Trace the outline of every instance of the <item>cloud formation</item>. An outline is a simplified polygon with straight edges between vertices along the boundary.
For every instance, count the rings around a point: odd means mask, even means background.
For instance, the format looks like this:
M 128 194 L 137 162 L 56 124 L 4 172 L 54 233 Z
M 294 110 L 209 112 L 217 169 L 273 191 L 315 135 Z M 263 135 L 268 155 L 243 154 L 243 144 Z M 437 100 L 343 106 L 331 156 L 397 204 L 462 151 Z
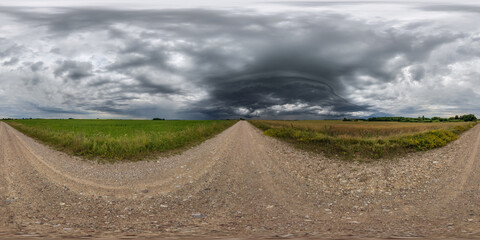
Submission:
M 82 79 L 94 75 L 90 72 L 92 69 L 92 64 L 89 62 L 78 62 L 70 60 L 66 60 L 58 62 L 58 66 L 55 68 L 54 73 L 55 77 L 60 77 L 66 81 L 70 80 L 74 80 L 74 81 Z M 32 71 L 37 68 L 35 64 L 31 66 Z
M 148 10 L 75 8 L 29 9 L 3 6 L 0 10 L 1 31 L 11 27 L 17 30 L 0 35 L 0 100 L 10 99 L 0 104 L 0 116 L 59 117 L 63 116 L 145 118 L 158 117 L 192 119 L 234 118 L 239 117 L 294 119 L 316 119 L 366 116 L 381 112 L 400 115 L 441 115 L 479 112 L 473 101 L 480 100 L 479 73 L 474 66 L 480 62 L 480 32 L 467 28 L 453 28 L 455 20 L 446 25 L 428 20 L 407 20 L 357 17 L 350 12 L 311 9 L 275 12 L 242 9 L 230 10 L 196 9 L 152 9 Z M 431 5 L 405 4 L 418 14 L 446 9 Z M 348 1 L 341 4 L 367 6 L 372 2 Z M 301 7 L 313 2 L 281 2 Z M 334 2 L 314 2 L 319 5 L 335 5 Z M 461 11 L 458 24 L 463 25 Z M 23 106 L 12 111 L 12 105 Z M 459 11 L 461 7 L 449 6 Z

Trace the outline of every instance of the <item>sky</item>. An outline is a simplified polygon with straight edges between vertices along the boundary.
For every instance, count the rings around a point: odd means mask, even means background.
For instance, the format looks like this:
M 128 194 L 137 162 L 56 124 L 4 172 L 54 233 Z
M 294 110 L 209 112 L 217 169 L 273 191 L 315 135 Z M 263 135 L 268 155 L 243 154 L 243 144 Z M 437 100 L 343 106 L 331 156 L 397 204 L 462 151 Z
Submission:
M 311 119 L 362 118 L 370 116 L 435 116 L 446 117 L 471 113 L 480 115 L 480 39 L 480 1 L 366 1 L 350 0 L 326 1 L 260 0 L 158 1 L 150 0 L 122 1 L 31 0 L 27 1 L 1 0 L 0 5 L 0 117 L 67 118 L 113 118 L 146 119 L 157 117 L 169 119 L 222 119 L 226 118 Z

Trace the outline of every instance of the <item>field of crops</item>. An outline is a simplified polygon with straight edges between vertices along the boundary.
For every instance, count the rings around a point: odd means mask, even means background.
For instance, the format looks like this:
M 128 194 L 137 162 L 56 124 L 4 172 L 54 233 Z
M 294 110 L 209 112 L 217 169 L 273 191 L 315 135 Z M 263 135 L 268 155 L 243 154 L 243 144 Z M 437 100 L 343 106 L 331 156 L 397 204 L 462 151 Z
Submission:
M 5 122 L 27 135 L 68 153 L 102 161 L 112 161 L 122 160 L 137 161 L 157 154 L 170 153 L 180 149 L 200 143 L 233 125 L 237 121 L 229 120 L 195 121 L 179 120 L 160 121 L 144 120 L 77 120 L 73 119 L 65 120 L 54 120 L 31 119 L 27 120 L 10 120 Z
M 379 122 L 354 122 L 348 121 L 326 120 L 284 121 L 266 120 L 252 120 L 251 123 L 260 129 L 264 131 L 266 135 L 279 138 L 292 143 L 301 148 L 326 154 L 326 155 L 351 160 L 364 160 L 394 157 L 409 152 L 418 151 L 422 151 L 444 146 L 450 142 L 456 140 L 461 133 L 473 127 L 476 123 L 470 122 L 445 122 L 423 123 Z

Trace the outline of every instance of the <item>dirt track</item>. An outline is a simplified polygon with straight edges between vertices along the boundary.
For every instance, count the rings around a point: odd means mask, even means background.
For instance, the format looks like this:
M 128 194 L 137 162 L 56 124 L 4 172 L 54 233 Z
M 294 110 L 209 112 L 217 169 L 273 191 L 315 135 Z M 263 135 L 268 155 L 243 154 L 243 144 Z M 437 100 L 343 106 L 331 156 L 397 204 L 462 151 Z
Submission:
M 362 164 L 330 160 L 318 155 L 300 152 L 286 144 L 265 136 L 247 122 L 241 121 L 219 135 L 180 155 L 147 162 L 111 164 L 98 164 L 68 156 L 37 143 L 4 123 L 0 124 L 0 238 L 39 236 L 96 237 L 121 236 L 168 236 L 303 237 L 413 237 L 480 237 L 480 130 L 478 126 L 464 134 L 455 142 L 443 148 L 420 154 L 412 154 L 396 160 Z

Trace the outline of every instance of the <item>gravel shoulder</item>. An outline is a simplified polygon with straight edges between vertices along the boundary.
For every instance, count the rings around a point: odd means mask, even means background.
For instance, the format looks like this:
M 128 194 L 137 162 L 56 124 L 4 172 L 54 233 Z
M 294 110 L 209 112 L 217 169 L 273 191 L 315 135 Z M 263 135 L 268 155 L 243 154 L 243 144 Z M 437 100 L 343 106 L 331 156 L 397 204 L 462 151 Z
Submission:
M 456 141 L 442 148 L 422 153 L 410 154 L 394 160 L 360 163 L 327 159 L 321 155 L 300 151 L 285 143 L 266 136 L 247 122 L 240 121 L 229 129 L 180 155 L 133 163 L 99 164 L 56 151 L 25 136 L 4 123 L 0 124 L 0 237 L 123 237 L 127 236 L 194 237 L 274 237 L 333 238 L 354 236 L 373 238 L 402 237 L 449 237 L 480 238 L 480 183 L 479 165 L 480 125 L 466 132 Z

